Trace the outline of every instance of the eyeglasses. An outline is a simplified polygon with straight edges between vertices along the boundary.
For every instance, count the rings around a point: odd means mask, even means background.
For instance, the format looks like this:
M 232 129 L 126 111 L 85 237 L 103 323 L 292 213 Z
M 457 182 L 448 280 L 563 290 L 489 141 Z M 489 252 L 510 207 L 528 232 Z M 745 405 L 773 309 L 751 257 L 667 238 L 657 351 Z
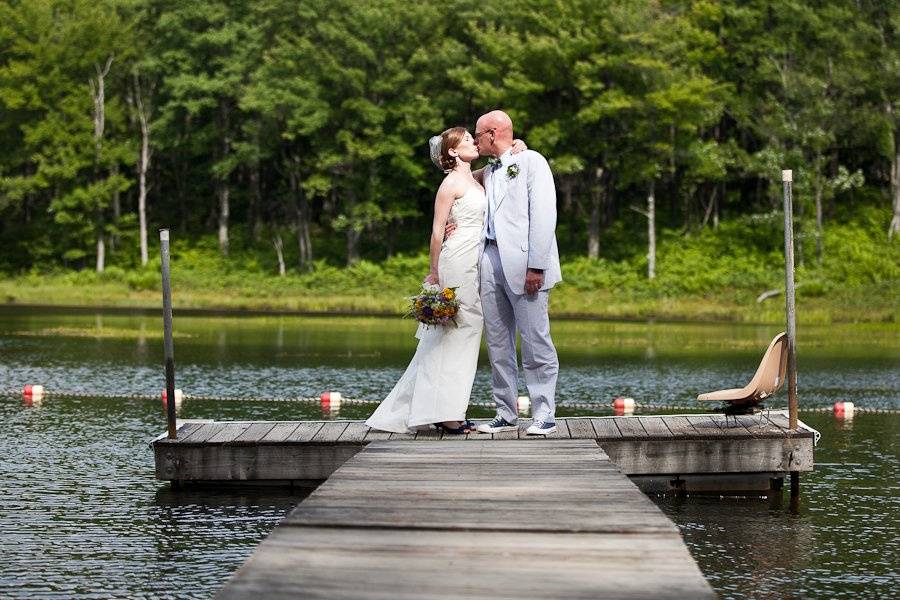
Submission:
M 482 136 L 488 133 L 492 133 L 494 132 L 496 128 L 491 128 L 480 132 L 476 132 L 473 137 L 473 139 L 477 142 L 481 136 Z

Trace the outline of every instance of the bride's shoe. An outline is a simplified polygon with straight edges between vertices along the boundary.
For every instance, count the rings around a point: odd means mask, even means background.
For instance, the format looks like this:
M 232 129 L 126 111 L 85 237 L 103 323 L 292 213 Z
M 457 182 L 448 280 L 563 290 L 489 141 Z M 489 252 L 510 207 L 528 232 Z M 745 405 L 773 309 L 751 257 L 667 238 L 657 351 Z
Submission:
M 456 435 L 463 435 L 474 432 L 474 423 L 467 420 L 463 420 L 458 427 L 454 428 L 449 427 L 441 423 L 435 423 L 434 425 L 438 431 L 445 433 Z

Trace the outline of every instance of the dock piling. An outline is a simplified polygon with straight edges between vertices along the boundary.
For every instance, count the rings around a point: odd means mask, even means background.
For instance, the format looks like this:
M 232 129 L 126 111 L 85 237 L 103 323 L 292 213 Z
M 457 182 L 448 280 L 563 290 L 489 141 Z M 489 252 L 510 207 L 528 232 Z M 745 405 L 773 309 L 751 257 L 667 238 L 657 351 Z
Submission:
M 787 363 L 789 426 L 791 431 L 796 431 L 798 426 L 798 413 L 796 367 L 796 316 L 794 270 L 794 255 L 792 205 L 792 170 L 782 170 L 784 210 L 785 271 L 786 284 L 785 295 L 786 299 Z
M 177 438 L 174 371 L 174 356 L 172 334 L 172 312 L 171 289 L 169 260 L 170 256 L 169 243 L 169 229 L 160 229 L 161 270 L 162 282 L 164 332 L 164 347 L 167 400 L 166 404 L 168 433 L 168 438 L 173 439 Z

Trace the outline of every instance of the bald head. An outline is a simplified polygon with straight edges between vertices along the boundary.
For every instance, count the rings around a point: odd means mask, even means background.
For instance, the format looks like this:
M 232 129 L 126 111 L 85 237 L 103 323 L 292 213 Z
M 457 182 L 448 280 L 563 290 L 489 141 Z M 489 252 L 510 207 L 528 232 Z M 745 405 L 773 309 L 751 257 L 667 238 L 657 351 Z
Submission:
M 498 156 L 507 150 L 513 143 L 513 126 L 512 121 L 506 113 L 500 110 L 494 110 L 480 117 L 476 124 L 477 145 L 480 153 L 486 156 Z

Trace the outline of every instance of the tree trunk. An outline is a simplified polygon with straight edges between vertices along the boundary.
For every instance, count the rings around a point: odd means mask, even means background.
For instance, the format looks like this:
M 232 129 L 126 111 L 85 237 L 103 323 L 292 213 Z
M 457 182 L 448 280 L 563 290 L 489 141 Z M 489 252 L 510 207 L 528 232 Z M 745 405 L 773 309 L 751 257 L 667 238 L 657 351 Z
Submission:
M 346 196 L 346 212 L 348 220 L 346 231 L 346 244 L 347 266 L 351 266 L 360 261 L 358 245 L 362 232 L 357 229 L 353 220 L 353 216 L 355 205 L 355 192 L 351 189 L 345 190 Z
M 147 184 L 147 173 L 149 168 L 151 156 L 149 141 L 149 130 L 148 115 L 143 102 L 138 76 L 135 73 L 135 100 L 141 133 L 141 147 L 138 165 L 139 188 L 138 195 L 138 209 L 141 263 L 145 267 L 148 263 L 147 216 L 146 206 L 148 189 Z
M 798 268 L 803 268 L 804 266 L 803 239 L 802 230 L 802 203 L 796 201 L 796 196 L 794 196 L 794 229 L 795 251 L 796 263 Z
M 599 258 L 599 249 L 600 203 L 600 196 L 601 192 L 598 190 L 591 190 L 591 209 L 588 227 L 588 257 L 594 259 Z
M 217 192 L 219 203 L 218 228 L 218 239 L 220 251 L 224 257 L 228 257 L 229 247 L 229 225 L 230 207 L 229 203 L 230 191 L 227 174 L 223 174 L 218 177 L 217 188 Z M 229 117 L 228 108 L 223 102 L 220 106 L 220 117 L 223 136 L 221 150 L 222 154 L 220 159 L 223 160 L 230 154 Z
M 656 250 L 655 221 L 655 181 L 651 181 L 650 184 L 647 199 L 647 213 L 646 213 L 648 224 L 648 279 L 653 280 L 655 276 Z
M 888 238 L 891 239 L 895 233 L 900 233 L 900 143 L 897 139 L 896 132 L 894 132 L 894 154 L 891 166 L 891 190 L 893 202 L 893 216 L 889 227 Z
M 705 208 L 704 215 L 700 228 L 705 228 L 708 222 L 714 211 L 716 204 L 716 198 L 718 190 L 718 184 L 713 184 L 710 196 L 709 202 Z
M 815 177 L 814 181 L 815 191 L 815 209 L 816 229 L 815 234 L 816 256 L 816 262 L 820 267 L 822 263 L 822 247 L 823 225 L 823 211 L 822 207 L 823 187 L 822 164 L 822 159 L 821 155 L 817 155 L 815 162 Z
M 230 192 L 230 188 L 226 182 L 219 181 L 217 193 L 219 201 L 218 230 L 218 240 L 220 251 L 223 257 L 228 257 L 229 243 L 228 226 L 230 210 L 229 200 Z
M 309 270 L 312 264 L 313 258 L 309 225 L 310 216 L 308 203 L 305 198 L 300 184 L 299 175 L 293 168 L 289 178 L 294 207 L 295 219 L 295 227 L 298 246 L 298 264 L 301 271 Z
M 114 232 L 109 235 L 109 245 L 111 253 L 115 252 L 119 240 L 118 227 L 121 216 L 121 195 L 120 191 L 117 187 L 113 192 L 112 205 Z M 111 170 L 111 174 L 114 176 L 118 175 L 119 171 L 118 163 L 114 163 Z
M 256 242 L 260 240 L 262 232 L 262 220 L 260 216 L 262 201 L 260 167 L 258 160 L 249 167 L 250 190 L 249 209 L 249 220 L 251 224 L 252 239 Z
M 96 273 L 103 273 L 105 266 L 105 245 L 104 234 L 102 229 L 97 232 L 96 251 Z
M 718 229 L 720 212 L 719 205 L 720 207 L 719 199 L 725 199 L 725 184 L 723 181 L 720 185 L 720 189 L 719 193 L 716 197 L 714 202 L 713 225 L 713 229 Z
M 114 57 L 109 56 L 103 69 L 95 63 L 96 81 L 92 78 L 89 79 L 89 85 L 93 102 L 93 118 L 95 151 L 94 164 L 94 174 L 95 180 L 99 181 L 101 164 L 102 143 L 105 127 L 105 78 L 109 71 Z M 97 239 L 96 272 L 103 273 L 105 266 L 105 246 L 103 220 L 103 209 L 98 207 L 96 225 Z
M 276 252 L 278 262 L 279 276 L 285 276 L 286 270 L 283 252 L 283 242 L 280 233 L 276 232 L 272 238 L 272 242 Z
M 300 219 L 298 223 L 297 233 L 298 243 L 300 268 L 303 270 L 308 270 L 312 267 L 313 257 L 309 224 L 308 206 L 304 201 L 300 207 Z
M 605 171 L 601 166 L 596 169 L 593 185 L 590 186 L 590 192 L 591 206 L 588 225 L 588 258 L 595 259 L 599 258 L 600 232 L 600 226 L 603 195 L 602 178 Z

